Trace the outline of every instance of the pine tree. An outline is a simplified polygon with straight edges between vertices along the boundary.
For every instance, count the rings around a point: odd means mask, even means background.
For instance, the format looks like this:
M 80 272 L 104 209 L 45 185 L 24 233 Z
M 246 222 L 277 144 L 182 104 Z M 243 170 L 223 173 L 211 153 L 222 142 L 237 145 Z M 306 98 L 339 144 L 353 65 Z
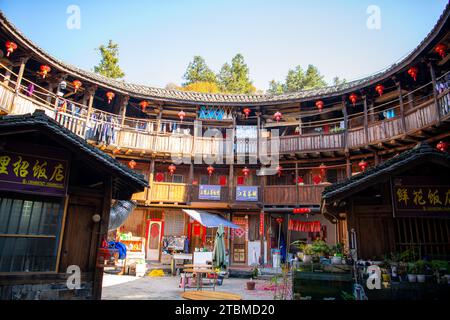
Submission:
M 119 48 L 118 44 L 113 43 L 110 39 L 107 46 L 101 45 L 98 49 L 101 55 L 101 60 L 98 66 L 94 66 L 94 71 L 97 73 L 112 79 L 119 79 L 124 77 L 125 73 L 123 72 L 118 64 L 119 60 L 118 56 L 119 54 Z
M 217 83 L 216 75 L 214 73 L 207 65 L 204 58 L 200 56 L 194 56 L 193 61 L 189 63 L 189 64 L 183 78 L 186 81 L 182 84 L 184 88 L 185 87 L 194 83 L 200 82 Z

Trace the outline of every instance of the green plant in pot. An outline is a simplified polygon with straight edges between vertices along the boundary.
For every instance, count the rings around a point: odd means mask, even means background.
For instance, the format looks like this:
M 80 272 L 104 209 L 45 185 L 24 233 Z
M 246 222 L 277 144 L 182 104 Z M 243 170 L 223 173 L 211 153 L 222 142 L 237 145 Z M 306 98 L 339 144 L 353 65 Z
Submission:
M 247 290 L 255 290 L 256 281 L 255 283 L 254 279 L 256 279 L 258 277 L 259 271 L 258 267 L 256 265 L 252 270 L 252 277 L 249 282 L 248 280 L 246 283 Z
M 430 265 L 438 283 L 441 283 L 442 280 L 447 281 L 450 285 L 450 265 L 448 261 L 440 260 L 432 260 Z
M 329 256 L 330 252 L 331 252 L 330 248 L 326 243 L 325 241 L 321 240 L 315 240 L 312 245 L 312 250 L 314 253 L 316 255 L 320 257 L 325 257 Z
M 299 257 L 304 263 L 311 263 L 312 261 L 312 257 L 314 253 L 313 249 L 311 244 L 307 244 L 302 241 L 295 241 L 291 244 L 296 247 L 300 250 L 301 254 L 300 253 Z
M 419 260 L 414 264 L 416 264 L 417 278 L 417 282 L 422 283 L 423 283 L 426 281 L 426 277 L 425 275 L 428 264 L 428 262 L 424 260 Z
M 331 248 L 331 254 L 332 252 L 333 256 L 331 259 L 331 263 L 336 265 L 341 264 L 342 264 L 344 256 L 344 252 L 342 243 L 338 243 L 337 245 L 333 246 L 332 250 Z
M 409 262 L 407 266 L 407 273 L 408 281 L 411 282 L 417 282 L 417 268 L 416 263 L 412 262 Z

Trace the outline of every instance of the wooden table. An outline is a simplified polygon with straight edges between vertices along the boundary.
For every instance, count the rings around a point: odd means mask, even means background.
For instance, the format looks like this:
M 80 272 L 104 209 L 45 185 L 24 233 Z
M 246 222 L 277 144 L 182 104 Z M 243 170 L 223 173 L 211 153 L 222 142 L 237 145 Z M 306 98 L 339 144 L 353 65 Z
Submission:
M 188 292 L 184 292 L 181 296 L 183 299 L 190 300 L 242 300 L 242 299 L 240 295 L 223 292 L 201 291 L 192 291 Z
M 214 273 L 213 269 L 211 268 L 187 268 L 189 269 L 184 269 L 184 290 L 185 292 L 187 281 L 186 283 L 187 273 L 191 273 L 196 275 L 197 277 L 197 290 L 201 290 L 203 287 L 202 279 L 204 274 L 209 274 Z M 216 278 L 214 278 L 213 289 L 214 290 L 215 290 Z

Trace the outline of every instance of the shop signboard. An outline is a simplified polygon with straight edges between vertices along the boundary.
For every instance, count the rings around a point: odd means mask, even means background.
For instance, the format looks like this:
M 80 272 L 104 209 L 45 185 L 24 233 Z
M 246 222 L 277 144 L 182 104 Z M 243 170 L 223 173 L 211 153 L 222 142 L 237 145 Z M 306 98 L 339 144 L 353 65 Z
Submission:
M 219 185 L 200 185 L 199 188 L 199 199 L 202 200 L 220 201 L 221 199 L 221 186 Z
M 69 166 L 69 161 L 55 156 L 31 154 L 23 152 L 9 151 L 0 151 L 0 190 L 11 191 L 34 194 L 57 196 L 66 196 Z
M 237 186 L 236 189 L 236 201 L 249 202 L 257 202 L 258 200 L 258 187 L 256 186 Z
M 435 216 L 433 217 L 439 216 L 450 215 L 450 185 L 437 183 L 439 181 L 430 181 L 422 180 L 422 183 L 416 183 L 419 181 L 410 181 L 410 179 L 403 178 L 399 179 L 395 179 L 392 187 L 393 199 L 394 215 L 399 217 L 404 216 Z

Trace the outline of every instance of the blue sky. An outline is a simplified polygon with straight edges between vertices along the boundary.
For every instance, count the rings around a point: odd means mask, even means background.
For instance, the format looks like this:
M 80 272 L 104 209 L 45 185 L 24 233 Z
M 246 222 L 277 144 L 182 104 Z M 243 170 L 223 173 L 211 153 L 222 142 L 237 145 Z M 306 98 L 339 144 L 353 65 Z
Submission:
M 250 0 L 161 0 L 147 1 L 129 0 L 125 1 L 43 0 L 0 0 L 0 8 L 15 25 L 38 45 L 59 59 L 91 71 L 100 58 L 95 48 L 111 39 L 120 44 L 120 64 L 130 82 L 162 87 L 171 82 L 180 84 L 187 65 L 194 55 L 202 55 L 213 70 L 218 71 L 224 62 L 230 61 L 236 53 L 242 53 L 250 67 L 251 77 L 258 89 L 266 90 L 271 79 L 282 80 L 289 69 L 297 65 L 315 64 L 328 81 L 337 76 L 350 80 L 366 76 L 387 67 L 401 58 L 417 46 L 433 27 L 446 5 L 446 0 L 341 0 L 280 1 Z M 78 5 L 81 11 L 81 29 L 67 29 L 66 22 L 69 16 L 66 12 L 69 5 Z M 365 25 L 369 15 L 366 11 L 370 4 L 380 7 L 381 25 L 380 30 L 371 30 Z

